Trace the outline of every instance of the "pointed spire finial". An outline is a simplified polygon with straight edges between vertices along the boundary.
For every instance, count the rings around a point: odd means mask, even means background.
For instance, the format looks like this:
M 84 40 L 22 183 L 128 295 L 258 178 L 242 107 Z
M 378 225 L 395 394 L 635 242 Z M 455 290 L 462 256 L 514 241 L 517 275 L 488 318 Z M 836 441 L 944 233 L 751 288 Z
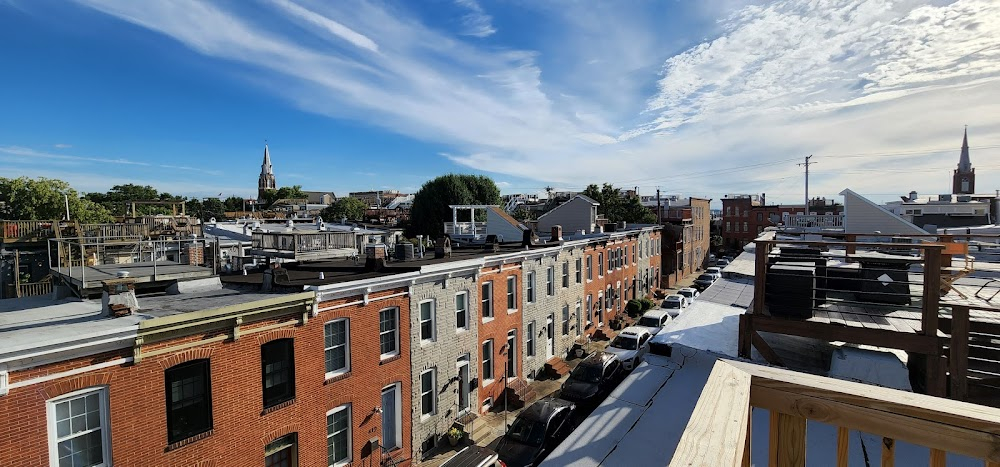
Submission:
M 971 172 L 971 163 L 969 155 L 969 148 L 967 138 L 967 125 L 965 125 L 965 129 L 963 137 L 963 140 L 958 167 L 959 172 L 966 173 Z

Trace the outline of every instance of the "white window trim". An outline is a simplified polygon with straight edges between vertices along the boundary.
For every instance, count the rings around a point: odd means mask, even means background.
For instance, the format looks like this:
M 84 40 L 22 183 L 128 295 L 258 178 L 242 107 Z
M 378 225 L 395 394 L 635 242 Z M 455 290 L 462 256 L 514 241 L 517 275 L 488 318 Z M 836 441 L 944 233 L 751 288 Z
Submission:
M 396 328 L 395 337 L 395 349 L 388 353 L 380 353 L 380 360 L 384 360 L 395 357 L 400 354 L 400 315 L 398 307 L 390 307 L 380 310 L 380 315 L 382 311 L 395 310 L 396 315 L 395 324 L 396 322 L 395 330 Z M 379 334 L 380 337 L 379 341 L 379 345 L 381 345 L 381 336 L 383 332 L 380 329 Z
M 102 443 L 104 463 L 98 465 L 97 467 L 109 466 L 113 465 L 111 456 L 110 425 L 108 391 L 106 385 L 98 387 L 92 387 L 68 393 L 46 401 L 48 447 L 49 451 L 49 464 L 54 467 L 58 467 L 58 444 L 59 440 L 57 436 L 55 408 L 57 404 L 66 400 L 88 395 L 97 392 L 100 405 L 100 412 L 102 436 Z
M 420 343 L 425 344 L 435 342 L 437 337 L 436 314 L 436 299 L 426 299 L 418 303 L 418 336 L 420 336 Z M 422 305 L 426 303 L 431 303 L 430 314 L 431 334 L 430 338 L 424 338 L 422 334 L 424 321 L 421 315 L 422 311 Z
M 344 343 L 345 351 L 345 368 L 334 370 L 325 374 L 325 378 L 328 379 L 350 372 L 351 368 L 351 357 L 350 334 L 350 318 L 338 318 L 324 323 L 324 332 L 325 334 L 326 325 L 340 321 L 345 321 L 346 324 L 345 329 L 345 345 Z M 325 351 L 331 349 L 324 346 L 324 358 L 325 356 Z M 325 366 L 325 357 L 324 359 L 324 368 Z
M 493 302 L 493 281 L 488 281 L 480 284 L 480 292 L 484 286 L 488 286 L 489 290 L 489 294 L 484 294 L 480 299 L 481 304 L 480 317 L 484 323 L 494 319 L 495 314 L 495 306 Z M 489 314 L 487 315 L 483 313 L 488 299 L 489 306 Z
M 505 305 L 507 305 L 507 313 L 510 314 L 516 313 L 518 310 L 517 282 L 517 276 L 512 275 L 507 277 L 506 281 L 507 287 L 507 291 L 505 297 Z M 510 305 L 512 301 L 515 307 L 511 308 Z M 511 287 L 511 282 L 513 279 L 513 287 Z
M 490 344 L 489 361 L 490 378 L 486 378 L 483 374 L 481 387 L 485 387 L 491 384 L 495 381 L 495 343 L 493 339 L 488 339 L 483 341 L 480 346 L 480 354 L 482 355 L 483 346 L 488 343 Z
M 598 257 L 598 266 L 597 268 L 598 272 L 598 276 L 599 278 L 603 278 L 605 265 L 604 264 L 604 254 L 599 252 Z
M 456 326 L 456 331 L 467 331 L 469 328 L 469 294 L 466 290 L 455 294 L 456 300 L 456 316 L 459 310 L 457 306 L 457 297 L 464 296 L 465 310 L 465 317 L 464 326 Z
M 420 397 L 420 407 L 421 413 L 420 420 L 424 421 L 437 414 L 438 405 L 437 396 L 437 389 L 436 368 L 431 368 L 420 373 L 419 377 L 420 391 L 419 395 Z M 431 412 L 426 414 L 423 411 L 423 397 L 425 393 L 423 386 L 423 376 L 428 373 L 431 373 L 431 387 L 429 390 L 431 397 Z
M 337 412 L 345 410 L 347 411 L 347 440 L 348 452 L 347 459 L 333 464 L 329 464 L 330 467 L 338 467 L 350 464 L 353 458 L 353 438 L 352 440 L 353 425 L 351 403 L 347 403 L 330 410 L 326 414 L 327 418 Z M 327 435 L 327 441 L 334 435 L 328 432 Z
M 549 266 L 546 270 L 546 295 L 551 296 L 555 295 L 555 286 L 554 282 L 555 278 L 555 271 L 553 266 Z
M 536 330 L 536 322 L 537 321 L 533 320 L 527 323 L 527 329 L 525 333 L 525 339 L 526 353 L 525 351 L 527 357 L 536 357 L 535 340 L 534 334 Z
M 530 271 L 526 273 L 525 287 L 526 285 L 525 296 L 525 303 L 535 303 L 535 294 L 537 291 L 535 287 L 535 271 Z

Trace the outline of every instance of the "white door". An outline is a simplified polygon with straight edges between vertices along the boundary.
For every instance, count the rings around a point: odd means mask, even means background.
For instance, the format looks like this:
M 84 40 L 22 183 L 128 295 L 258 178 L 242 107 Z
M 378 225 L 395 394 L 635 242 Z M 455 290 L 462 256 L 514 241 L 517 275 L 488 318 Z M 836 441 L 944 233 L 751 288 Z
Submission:
M 466 413 L 470 408 L 470 397 L 469 387 L 470 383 L 469 360 L 468 355 L 460 357 L 458 363 L 458 382 L 459 386 L 458 393 L 458 408 L 460 413 Z
M 550 314 L 546 320 L 546 360 L 547 360 L 553 357 L 555 353 L 555 334 L 554 315 Z

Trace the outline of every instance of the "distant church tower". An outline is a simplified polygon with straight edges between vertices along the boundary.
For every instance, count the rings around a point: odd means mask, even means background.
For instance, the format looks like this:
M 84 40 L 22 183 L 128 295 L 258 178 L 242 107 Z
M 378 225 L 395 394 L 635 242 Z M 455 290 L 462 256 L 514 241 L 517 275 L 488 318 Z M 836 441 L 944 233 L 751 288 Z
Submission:
M 969 154 L 969 149 L 967 139 L 967 128 L 966 128 L 961 151 L 960 160 L 958 164 L 958 168 L 953 172 L 953 194 L 971 194 L 975 193 L 975 170 L 971 165 Z
M 267 144 L 265 142 L 264 156 L 258 183 L 258 199 L 263 199 L 265 190 L 272 190 L 276 189 L 276 182 L 270 158 Z

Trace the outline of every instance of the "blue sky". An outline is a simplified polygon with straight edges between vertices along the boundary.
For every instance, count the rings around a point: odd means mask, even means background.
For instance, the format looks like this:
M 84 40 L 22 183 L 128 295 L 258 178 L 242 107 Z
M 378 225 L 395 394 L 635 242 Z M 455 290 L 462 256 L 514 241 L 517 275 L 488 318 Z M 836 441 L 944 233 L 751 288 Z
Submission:
M 5 64 L 0 93 L 0 176 L 45 176 L 65 179 L 81 191 L 103 191 L 116 183 L 147 183 L 167 192 L 196 196 L 254 195 L 264 139 L 268 139 L 278 184 L 337 192 L 392 188 L 412 192 L 431 177 L 448 172 L 488 174 L 508 193 L 581 188 L 592 181 L 717 199 L 726 193 L 767 192 L 769 201 L 796 202 L 802 199 L 802 157 L 814 153 L 809 194 L 833 197 L 845 187 L 883 201 L 916 189 L 920 193 L 947 193 L 964 125 L 969 127 L 978 192 L 1000 189 L 1000 49 L 1000 3 L 987 0 L 931 1 L 854 0 L 749 2 L 731 0 L 614 2 L 431 0 L 411 2 L 288 0 L 236 1 L 0 0 L 0 61 Z

